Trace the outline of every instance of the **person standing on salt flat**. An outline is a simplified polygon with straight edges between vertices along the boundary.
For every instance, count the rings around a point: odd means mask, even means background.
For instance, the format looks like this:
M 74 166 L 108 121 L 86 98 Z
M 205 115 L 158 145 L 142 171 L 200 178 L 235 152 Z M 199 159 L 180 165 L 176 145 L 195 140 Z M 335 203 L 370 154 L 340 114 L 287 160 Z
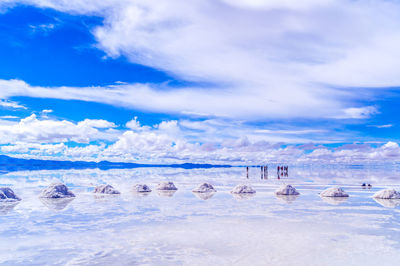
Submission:
M 263 166 L 260 167 L 261 171 L 261 179 L 263 179 L 263 173 L 264 171 Z

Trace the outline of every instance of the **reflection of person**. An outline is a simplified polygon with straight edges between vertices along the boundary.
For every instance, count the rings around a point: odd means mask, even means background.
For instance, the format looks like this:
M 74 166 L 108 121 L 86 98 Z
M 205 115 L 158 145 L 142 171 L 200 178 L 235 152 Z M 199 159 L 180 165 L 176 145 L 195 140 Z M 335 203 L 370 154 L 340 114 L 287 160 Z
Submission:
M 249 178 L 249 167 L 247 165 L 246 169 L 247 173 L 246 177 Z

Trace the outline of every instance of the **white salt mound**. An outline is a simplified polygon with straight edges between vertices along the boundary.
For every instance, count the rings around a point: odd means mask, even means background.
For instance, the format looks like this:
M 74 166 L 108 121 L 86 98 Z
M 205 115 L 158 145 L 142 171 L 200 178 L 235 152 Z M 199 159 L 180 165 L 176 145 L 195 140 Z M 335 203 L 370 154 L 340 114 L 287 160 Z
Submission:
M 331 187 L 333 188 L 329 188 L 320 193 L 320 196 L 323 197 L 348 197 L 350 196 L 346 193 L 345 193 L 343 189 L 339 187 Z
M 204 183 L 200 185 L 196 188 L 191 191 L 193 192 L 202 193 L 215 192 L 216 192 L 216 191 L 212 185 L 208 183 Z
M 243 194 L 247 193 L 252 194 L 257 192 L 251 187 L 246 185 L 241 184 L 243 185 L 238 185 L 232 189 L 231 193 L 236 194 Z
M 139 193 L 150 192 L 152 191 L 147 185 L 143 184 L 136 184 L 133 189 L 134 189 L 134 191 Z
M 373 198 L 386 199 L 400 199 L 400 192 L 397 191 L 393 189 L 386 189 L 379 191 L 374 194 L 373 197 Z
M 177 188 L 175 186 L 173 182 L 161 182 L 160 184 L 159 182 L 157 189 L 160 190 L 177 190 Z
M 274 193 L 277 195 L 299 195 L 300 193 L 296 191 L 296 189 L 290 185 L 283 185 Z
M 0 202 L 7 202 L 20 201 L 21 199 L 17 196 L 15 194 L 12 189 L 4 187 L 0 188 Z
M 68 189 L 64 184 L 60 183 L 54 183 L 50 185 L 50 186 L 43 190 L 39 197 L 44 198 L 66 198 L 75 197 L 75 195 L 71 192 Z
M 94 191 L 94 193 L 107 194 L 120 194 L 120 192 L 112 187 L 113 186 L 106 184 L 108 185 L 101 185 L 96 187 Z

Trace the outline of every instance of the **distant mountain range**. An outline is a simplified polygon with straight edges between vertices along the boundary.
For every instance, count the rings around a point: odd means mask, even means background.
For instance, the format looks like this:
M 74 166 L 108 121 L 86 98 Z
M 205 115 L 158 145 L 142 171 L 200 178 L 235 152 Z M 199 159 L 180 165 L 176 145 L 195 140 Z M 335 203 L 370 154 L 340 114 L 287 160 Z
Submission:
M 51 170 L 74 169 L 90 169 L 97 168 L 102 170 L 113 169 L 125 169 L 145 167 L 163 167 L 182 168 L 186 169 L 201 168 L 210 168 L 233 167 L 230 165 L 224 165 L 202 164 L 185 163 L 181 164 L 142 164 L 132 163 L 114 162 L 104 161 L 98 162 L 76 161 L 66 161 L 48 160 L 28 159 L 24 159 L 16 158 L 4 155 L 0 155 L 0 172 L 24 171 L 25 170 Z

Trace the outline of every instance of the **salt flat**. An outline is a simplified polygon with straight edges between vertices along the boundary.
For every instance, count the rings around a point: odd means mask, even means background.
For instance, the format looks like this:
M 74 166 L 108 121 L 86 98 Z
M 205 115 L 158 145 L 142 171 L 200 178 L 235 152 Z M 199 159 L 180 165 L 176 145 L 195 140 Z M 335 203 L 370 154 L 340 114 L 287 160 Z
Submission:
M 399 172 L 379 169 L 327 169 L 289 168 L 289 177 L 277 180 L 275 170 L 270 169 L 268 179 L 261 179 L 258 168 L 250 168 L 250 179 L 246 178 L 245 168 L 204 169 L 145 168 L 128 170 L 95 170 L 32 171 L 11 173 L 0 176 L 0 186 L 10 186 L 23 200 L 17 204 L 0 208 L 0 265 L 362 265 L 388 265 L 400 259 L 400 207 L 395 203 L 376 201 L 370 197 L 378 190 L 388 187 L 400 188 Z M 67 202 L 44 202 L 38 198 L 40 191 L 53 181 L 60 181 L 66 184 L 77 197 Z M 171 194 L 162 194 L 155 191 L 141 195 L 133 192 L 133 185 L 137 183 L 147 184 L 154 189 L 160 181 L 173 181 L 179 190 Z M 322 199 L 318 193 L 334 184 L 343 188 L 351 197 L 344 199 Z M 218 192 L 206 197 L 200 197 L 190 191 L 203 182 L 210 182 Z M 95 185 L 108 183 L 120 191 L 122 195 L 92 195 Z M 300 192 L 300 196 L 278 197 L 273 193 L 281 184 L 291 184 Z M 238 184 L 249 184 L 256 190 L 256 194 L 243 197 L 232 195 L 229 191 Z M 364 189 L 360 186 L 363 182 L 372 183 L 372 189 Z

